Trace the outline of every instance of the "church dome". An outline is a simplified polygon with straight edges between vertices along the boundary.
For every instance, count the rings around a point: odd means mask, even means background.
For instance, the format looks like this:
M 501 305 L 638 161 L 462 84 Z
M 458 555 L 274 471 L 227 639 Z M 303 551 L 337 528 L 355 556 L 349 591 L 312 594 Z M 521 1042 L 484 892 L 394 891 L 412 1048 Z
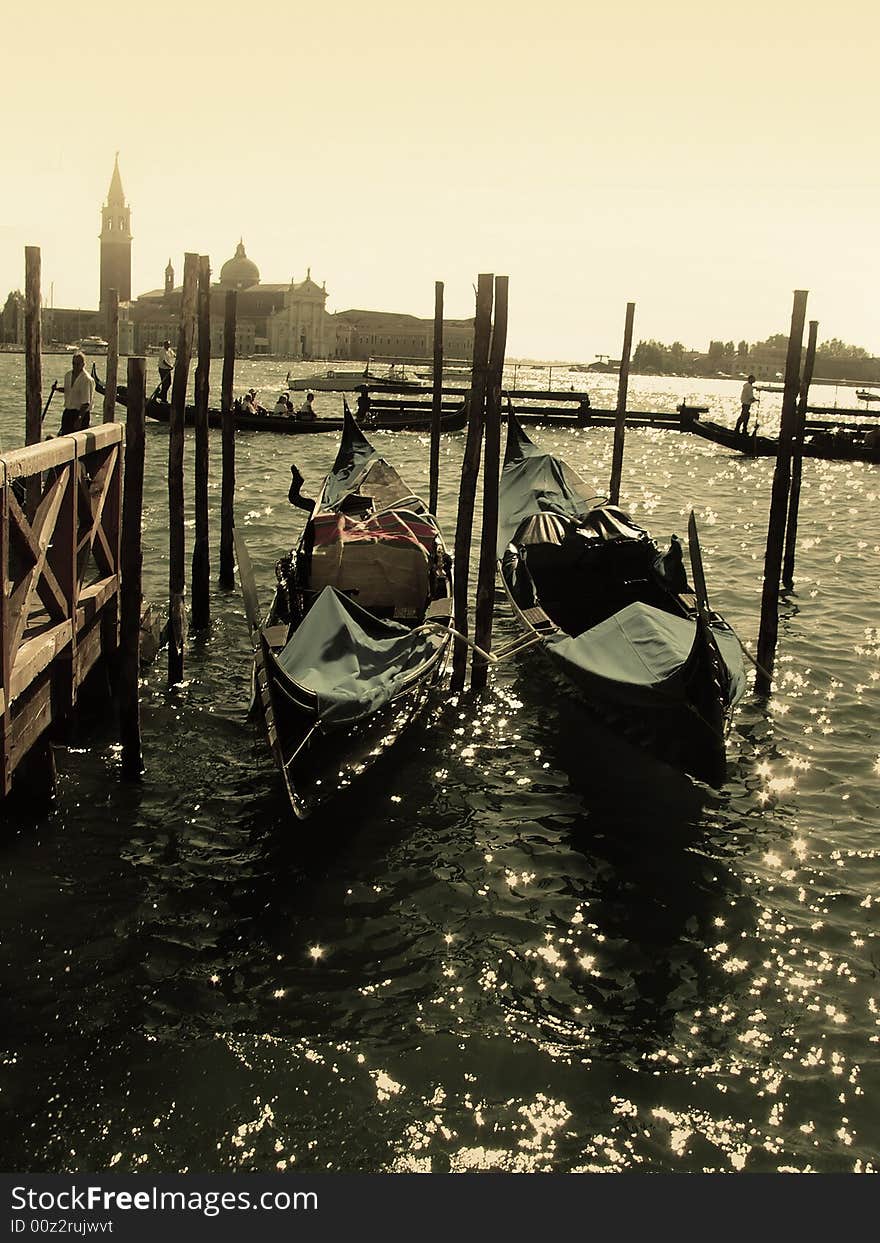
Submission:
M 257 265 L 246 256 L 243 241 L 239 241 L 234 257 L 223 263 L 220 274 L 220 285 L 228 288 L 245 289 L 260 283 L 260 274 Z

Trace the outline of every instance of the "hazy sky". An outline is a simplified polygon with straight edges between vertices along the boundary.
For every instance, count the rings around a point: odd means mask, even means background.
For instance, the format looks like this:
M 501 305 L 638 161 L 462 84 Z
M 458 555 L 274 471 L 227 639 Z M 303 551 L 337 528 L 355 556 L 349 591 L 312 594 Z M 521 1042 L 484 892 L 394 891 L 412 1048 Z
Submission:
M 116 150 L 133 219 L 133 293 L 159 286 L 170 255 L 179 278 L 186 249 L 209 254 L 216 273 L 242 235 L 266 282 L 312 276 L 328 285 L 330 310 L 363 307 L 432 315 L 434 280 L 445 280 L 447 316 L 470 316 L 478 271 L 510 275 L 509 354 L 586 360 L 619 349 L 626 300 L 636 301 L 636 336 L 706 348 L 710 337 L 755 340 L 788 327 L 793 288 L 809 289 L 808 317 L 820 320 L 820 340 L 837 336 L 880 354 L 880 165 L 876 138 L 879 7 L 875 0 L 843 0 L 823 8 L 782 0 L 718 5 L 709 0 L 639 0 L 596 7 L 585 0 L 447 0 L 443 3 L 337 0 L 331 4 L 157 2 L 139 7 L 96 0 L 79 9 L 45 0 L 16 7 L 16 26 L 7 25 L 0 83 L 4 191 L 0 211 L 0 295 L 23 286 L 24 244 L 41 246 L 45 297 L 59 306 L 97 306 L 100 215 Z

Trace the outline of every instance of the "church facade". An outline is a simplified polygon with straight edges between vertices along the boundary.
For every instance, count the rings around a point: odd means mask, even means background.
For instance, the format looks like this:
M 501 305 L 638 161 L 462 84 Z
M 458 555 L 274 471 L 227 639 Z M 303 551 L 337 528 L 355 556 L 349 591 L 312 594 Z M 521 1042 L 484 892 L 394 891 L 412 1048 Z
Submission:
M 263 284 L 258 266 L 247 254 L 241 238 L 232 256 L 220 267 L 219 278 L 211 287 L 211 355 L 223 356 L 226 291 L 237 290 L 236 356 L 266 355 L 290 360 L 343 358 L 364 361 L 373 358 L 404 362 L 433 357 L 433 320 L 402 314 L 354 309 L 334 314 L 327 313 L 327 284 L 314 281 L 308 268 L 304 280 Z M 144 354 L 156 351 L 167 338 L 176 346 L 182 297 L 170 258 L 161 285 L 131 300 L 132 215 L 123 190 L 117 152 L 107 198 L 101 209 L 99 310 L 42 308 L 42 332 L 45 345 L 77 343 L 89 336 L 106 336 L 108 329 L 109 290 L 116 289 L 119 300 L 119 354 Z M 473 320 L 444 320 L 444 353 L 448 359 L 469 359 L 473 349 Z M 17 347 L 24 344 L 23 295 L 13 290 L 0 313 L 0 340 Z

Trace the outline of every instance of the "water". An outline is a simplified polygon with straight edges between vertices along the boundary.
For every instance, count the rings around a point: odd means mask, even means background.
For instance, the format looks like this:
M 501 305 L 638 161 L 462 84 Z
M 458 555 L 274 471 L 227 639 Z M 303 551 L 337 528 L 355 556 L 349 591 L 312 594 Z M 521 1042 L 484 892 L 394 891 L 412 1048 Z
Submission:
M 52 813 L 35 823 L 5 823 L 0 848 L 3 977 L 0 1165 L 16 1170 L 442 1170 L 863 1171 L 877 1168 L 880 1011 L 877 705 L 880 677 L 878 472 L 870 464 L 805 461 L 796 588 L 781 608 L 778 685 L 768 705 L 746 698 L 730 741 L 730 783 L 716 793 L 641 760 L 605 732 L 583 733 L 529 661 L 501 666 L 482 701 L 435 705 L 432 715 L 324 817 L 299 825 L 289 815 L 265 746 L 245 717 L 249 678 L 247 633 L 239 596 L 214 591 L 212 633 L 188 649 L 185 686 L 168 692 L 162 656 L 143 685 L 144 784 L 123 785 L 112 726 L 77 732 L 57 753 L 60 790 Z M 712 602 L 750 643 L 756 634 L 772 463 L 741 458 L 698 438 L 652 429 L 628 433 L 622 496 L 658 538 L 685 531 L 690 506 L 697 510 Z M 237 510 L 267 603 L 274 559 L 295 541 L 303 517 L 285 503 L 292 459 L 314 484 L 336 452 L 330 438 L 239 435 Z M 161 602 L 167 592 L 166 428 L 149 425 L 145 492 L 145 594 Z M 632 378 L 632 404 L 670 410 L 685 396 L 732 425 L 738 411 L 738 382 Z M 601 491 L 608 485 L 612 431 L 534 430 Z M 0 357 L 0 433 L 6 450 L 22 440 L 22 358 Z M 411 432 L 373 436 L 416 490 L 427 488 L 427 438 Z M 451 532 L 463 435 L 444 438 L 440 517 Z M 274 398 L 288 368 L 280 363 L 242 362 L 236 379 Z M 212 552 L 215 574 L 220 443 L 212 443 Z M 614 377 L 590 382 L 594 405 L 613 405 Z M 336 413 L 339 398 L 319 394 L 321 413 Z M 60 374 L 63 359 L 45 359 L 45 376 Z M 499 636 L 513 632 L 502 610 Z

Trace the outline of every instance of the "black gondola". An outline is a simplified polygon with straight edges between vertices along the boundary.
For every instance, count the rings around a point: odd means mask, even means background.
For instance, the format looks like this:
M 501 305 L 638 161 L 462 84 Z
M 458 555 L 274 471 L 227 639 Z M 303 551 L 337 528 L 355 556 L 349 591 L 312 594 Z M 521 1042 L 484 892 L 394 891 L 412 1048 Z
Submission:
M 247 414 L 235 408 L 235 425 L 238 430 L 262 431 L 291 435 L 333 432 L 340 435 L 344 428 L 344 419 L 319 417 L 313 420 L 300 420 L 291 415 Z M 388 431 L 398 430 L 431 431 L 431 413 L 422 414 L 387 409 L 373 410 L 370 429 Z M 463 404 L 460 409 L 441 416 L 441 432 L 461 431 L 467 423 L 467 407 Z M 147 417 L 166 424 L 170 421 L 170 403 L 157 400 L 155 394 L 148 398 L 145 410 Z M 222 427 L 222 412 L 212 407 L 208 412 L 209 427 L 216 428 Z M 192 426 L 195 421 L 195 407 L 188 404 L 185 409 L 185 425 Z M 126 406 L 127 392 L 125 385 L 118 385 L 116 399 L 119 405 Z M 98 394 L 105 393 L 105 387 L 93 366 L 92 373 Z
M 820 428 L 813 422 L 807 426 L 801 452 L 804 457 L 828 460 L 851 460 L 880 463 L 880 435 L 876 429 L 869 430 L 837 428 L 832 424 Z M 704 438 L 748 456 L 777 456 L 779 443 L 777 438 L 750 433 L 744 434 L 712 421 L 693 419 L 687 424 L 687 430 Z
M 726 777 L 726 736 L 733 706 L 747 688 L 740 643 L 725 620 L 708 608 L 694 520 L 691 514 L 691 561 L 697 592 L 688 585 L 680 544 L 675 536 L 666 554 L 620 509 L 590 497 L 587 487 L 564 461 L 542 452 L 529 440 L 515 417 L 509 417 L 507 444 L 500 486 L 498 552 L 503 583 L 526 640 L 542 648 L 579 702 L 633 742 L 674 767 L 717 787 Z
M 302 819 L 353 780 L 391 746 L 424 706 L 430 690 L 442 677 L 451 644 L 452 585 L 451 562 L 435 519 L 361 432 L 346 405 L 342 438 L 336 461 L 321 490 L 296 549 L 276 564 L 277 587 L 269 614 L 261 625 L 248 554 L 237 531 L 236 546 L 243 591 L 255 645 L 255 692 L 264 716 L 270 747 L 295 814 Z

